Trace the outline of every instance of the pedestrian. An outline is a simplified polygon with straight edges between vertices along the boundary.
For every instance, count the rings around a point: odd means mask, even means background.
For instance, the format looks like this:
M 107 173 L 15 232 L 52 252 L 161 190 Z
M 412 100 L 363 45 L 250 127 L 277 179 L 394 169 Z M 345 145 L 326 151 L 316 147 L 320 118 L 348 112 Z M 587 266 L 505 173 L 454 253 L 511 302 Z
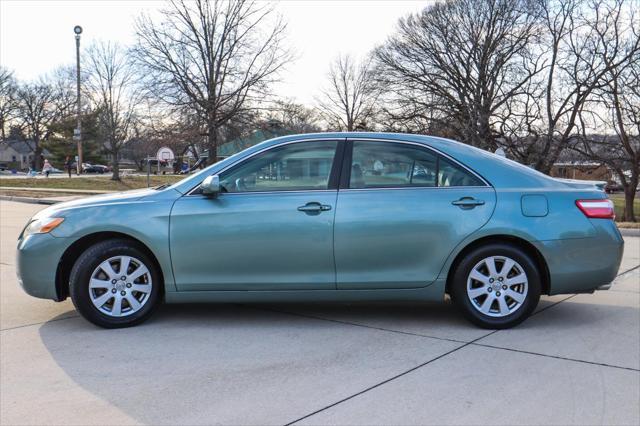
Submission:
M 70 177 L 71 179 L 72 169 L 72 164 L 71 157 L 69 156 L 67 156 L 65 160 L 65 166 L 68 172 L 69 179 Z
M 45 174 L 46 178 L 48 178 L 53 168 L 52 166 L 46 158 L 44 161 L 44 164 L 42 170 Z

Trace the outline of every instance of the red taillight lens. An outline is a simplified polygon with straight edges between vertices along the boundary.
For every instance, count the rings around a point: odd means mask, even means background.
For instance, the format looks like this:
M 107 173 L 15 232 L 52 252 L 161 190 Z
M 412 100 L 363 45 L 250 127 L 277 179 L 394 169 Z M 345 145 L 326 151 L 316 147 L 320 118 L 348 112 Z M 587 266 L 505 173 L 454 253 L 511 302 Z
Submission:
M 577 207 L 589 218 L 615 219 L 615 215 L 614 206 L 612 201 L 608 199 L 599 199 L 595 200 L 577 200 L 576 203 Z

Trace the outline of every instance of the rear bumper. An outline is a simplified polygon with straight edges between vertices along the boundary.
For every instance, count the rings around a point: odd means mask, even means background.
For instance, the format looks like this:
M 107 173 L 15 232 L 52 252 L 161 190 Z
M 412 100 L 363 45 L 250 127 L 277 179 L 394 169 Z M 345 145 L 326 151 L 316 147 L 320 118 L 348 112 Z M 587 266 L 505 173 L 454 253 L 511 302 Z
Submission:
M 58 301 L 59 299 L 56 288 L 56 275 L 59 262 L 67 246 L 68 240 L 65 238 L 60 238 L 54 237 L 49 234 L 35 234 L 19 240 L 16 255 L 16 270 L 19 283 L 26 293 L 34 297 L 54 300 Z
M 596 236 L 588 238 L 564 239 L 559 240 L 541 241 L 534 243 L 545 259 L 549 270 L 551 295 L 557 294 L 590 292 L 609 289 L 618 272 L 624 249 L 624 241 L 612 220 L 594 219 L 592 222 L 597 231 Z

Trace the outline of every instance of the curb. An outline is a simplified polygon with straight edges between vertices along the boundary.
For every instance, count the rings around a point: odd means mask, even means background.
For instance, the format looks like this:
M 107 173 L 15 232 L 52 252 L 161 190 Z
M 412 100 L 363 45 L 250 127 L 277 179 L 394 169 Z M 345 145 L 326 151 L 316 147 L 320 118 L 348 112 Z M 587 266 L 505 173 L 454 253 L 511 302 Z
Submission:
M 640 229 L 624 228 L 618 228 L 622 236 L 635 237 L 640 237 Z
M 31 191 L 36 192 L 49 192 L 54 194 L 57 193 L 72 194 L 89 195 L 104 194 L 111 193 L 119 191 L 105 190 L 88 190 L 72 189 L 50 188 L 26 187 L 14 187 L 0 186 L 0 190 L 13 191 L 20 191 L 27 192 Z
M 8 196 L 0 195 L 0 200 L 7 201 L 20 202 L 33 204 L 48 205 L 52 205 L 63 201 L 60 200 L 41 198 L 22 197 L 18 196 Z

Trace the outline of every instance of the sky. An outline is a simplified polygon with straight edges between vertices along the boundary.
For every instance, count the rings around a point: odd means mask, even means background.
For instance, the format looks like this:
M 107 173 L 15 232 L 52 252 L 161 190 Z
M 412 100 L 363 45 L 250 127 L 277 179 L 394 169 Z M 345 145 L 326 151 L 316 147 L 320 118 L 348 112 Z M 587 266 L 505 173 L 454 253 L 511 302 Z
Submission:
M 33 80 L 61 65 L 75 63 L 75 44 L 73 26 L 80 24 L 83 28 L 81 45 L 85 46 L 98 39 L 115 41 L 128 46 L 135 41 L 133 24 L 136 17 L 144 12 L 153 17 L 158 15 L 158 10 L 164 6 L 164 2 L 155 0 L 84 0 L 47 0 L 0 0 L 0 64 L 14 71 L 16 77 L 21 80 Z M 329 64 L 339 54 L 351 54 L 360 58 L 386 39 L 393 31 L 399 18 L 420 10 L 427 5 L 428 1 L 392 1 L 284 0 L 276 3 L 276 7 L 288 24 L 288 41 L 298 57 L 281 76 L 282 82 L 274 89 L 278 95 L 311 105 L 325 82 Z

